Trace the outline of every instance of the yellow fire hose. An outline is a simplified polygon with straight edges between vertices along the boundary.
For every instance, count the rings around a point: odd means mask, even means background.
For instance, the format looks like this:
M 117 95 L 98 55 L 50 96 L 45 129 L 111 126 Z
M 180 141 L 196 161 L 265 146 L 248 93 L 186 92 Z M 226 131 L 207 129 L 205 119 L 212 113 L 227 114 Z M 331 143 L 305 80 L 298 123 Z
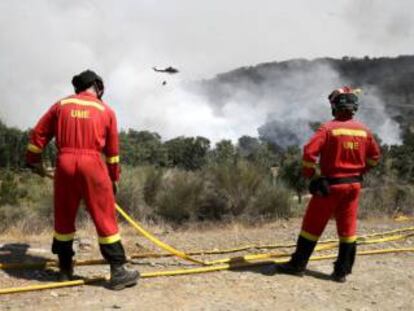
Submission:
M 257 255 L 248 255 L 240 257 L 221 259 L 210 262 L 208 267 L 149 272 L 142 274 L 142 278 L 158 277 L 163 276 L 170 276 L 190 274 L 203 273 L 233 269 L 265 264 L 270 262 L 256 261 L 269 258 L 289 256 L 289 254 L 259 254 Z M 6 289 L 1 289 L 0 294 L 5 294 L 56 288 L 71 286 L 76 286 L 98 282 L 105 279 L 101 277 L 99 278 L 78 280 L 66 282 L 59 282 L 41 285 L 35 285 L 26 287 Z M 381 236 L 409 231 L 413 231 L 414 227 L 409 227 L 380 233 L 376 233 L 361 237 L 358 242 L 361 244 L 370 244 L 401 240 L 414 234 L 398 235 L 372 240 L 363 240 L 370 237 Z M 122 211 L 124 215 L 128 216 L 131 224 L 134 223 L 134 228 L 142 234 L 141 231 L 146 233 L 147 238 L 151 237 L 150 241 L 157 241 L 157 245 L 161 244 L 163 249 L 177 253 L 181 255 L 186 254 L 171 247 L 155 238 L 149 233 L 137 224 L 126 213 Z M 365 255 L 391 253 L 404 252 L 414 252 L 414 248 L 402 248 L 398 249 L 387 249 L 364 251 L 358 252 L 358 255 Z M 337 240 L 322 241 L 322 244 L 318 246 L 316 250 L 326 250 L 335 248 Z M 337 255 L 326 255 L 313 257 L 310 260 L 320 260 L 333 258 Z M 31 264 L 30 267 L 45 267 L 53 262 L 47 262 L 40 264 Z M 102 262 L 99 260 L 86 260 L 84 264 L 92 264 Z M 286 262 L 289 258 L 281 258 L 273 261 L 278 263 L 282 262 Z M 286 245 L 272 245 L 279 247 L 289 247 L 295 244 L 288 244 Z M 209 251 L 199 251 L 198 253 L 204 254 Z M 189 256 L 183 256 L 187 261 Z M 211 266 L 212 262 L 217 265 Z M 273 246 L 268 244 L 266 247 Z M 211 252 L 217 252 L 215 249 Z
M 125 218 L 137 232 L 159 247 L 176 256 L 185 260 L 195 263 L 205 265 L 213 265 L 217 263 L 223 260 L 215 261 L 207 261 L 199 260 L 182 251 L 180 251 L 169 245 L 161 241 L 154 236 L 142 227 L 143 226 L 136 221 L 131 218 L 117 203 L 116 208 L 119 213 Z M 409 228 L 398 229 L 390 231 L 386 233 L 375 233 L 365 236 L 365 238 L 384 235 L 385 234 L 391 234 L 409 231 L 414 231 L 414 227 L 407 227 Z M 335 239 L 324 241 L 324 243 L 333 243 L 339 241 Z M 283 247 L 294 247 L 294 244 L 289 244 Z M 262 248 L 270 248 L 268 245 Z M 232 259 L 228 258 L 227 261 L 229 261 Z
M 51 259 L 40 263 L 14 263 L 4 264 L 0 263 L 0 269 L 8 270 L 23 269 L 44 269 L 50 267 L 54 267 L 58 264 L 56 261 Z M 373 244 L 396 241 L 403 240 L 408 238 L 414 236 L 414 233 L 410 233 L 403 235 L 396 235 L 375 239 L 369 239 L 368 236 L 360 236 L 357 241 L 358 245 L 362 245 Z M 270 253 L 268 254 L 250 254 L 240 257 L 236 257 L 220 259 L 208 262 L 211 264 L 216 264 L 232 262 L 237 258 L 241 258 L 247 260 L 271 258 L 283 256 L 288 256 L 288 254 L 282 253 Z M 315 250 L 316 251 L 333 249 L 337 247 L 337 240 L 326 240 L 318 243 L 318 245 Z M 174 256 L 173 254 L 144 253 L 144 254 L 131 255 L 130 259 L 156 258 Z M 101 259 L 89 259 L 87 260 L 78 260 L 75 262 L 76 266 L 94 265 L 107 263 Z M 202 250 L 200 251 L 186 253 L 189 254 L 194 255 L 207 254 L 220 254 L 221 250 Z M 374 236 L 386 235 L 397 232 L 407 232 L 409 228 L 403 228 L 387 232 L 377 233 Z M 276 247 L 274 248 L 288 248 L 296 245 L 294 244 L 288 244 L 284 245 L 270 245 L 266 248 Z M 225 250 L 227 252 L 231 250 L 243 250 L 246 248 L 234 248 Z M 251 245 L 249 248 L 255 248 L 259 250 L 260 246 Z
M 413 221 L 414 219 L 414 217 L 412 217 L 404 215 L 400 215 L 396 217 L 395 216 L 394 221 L 399 222 L 404 222 Z
M 265 259 L 277 257 L 290 256 L 288 254 L 267 253 L 269 254 L 251 254 L 239 257 L 220 259 L 211 262 L 215 264 L 228 263 L 232 262 L 236 259 L 240 258 L 240 260 L 244 260 L 248 261 L 252 260 Z M 370 244 L 374 244 L 394 241 L 403 240 L 414 235 L 413 233 L 408 235 L 404 235 L 394 236 L 379 239 L 363 241 L 358 243 L 358 245 Z M 315 251 L 320 251 L 331 250 L 337 248 L 337 243 L 332 243 L 330 244 L 326 244 L 318 245 L 315 249 Z
M 210 265 L 210 263 L 194 258 L 184 252 L 180 251 L 169 245 L 161 241 L 146 230 L 136 221 L 131 218 L 118 204 L 115 204 L 116 209 L 125 219 L 136 231 L 154 244 L 172 254 L 178 257 L 191 262 L 203 265 Z
M 259 245 L 253 244 L 231 248 L 225 249 L 199 250 L 186 252 L 187 255 L 195 256 L 198 255 L 206 255 L 225 254 L 251 250 L 254 249 L 258 250 L 263 249 L 272 249 L 289 248 L 297 246 L 295 244 L 289 243 L 291 244 L 277 244 Z M 390 234 L 408 232 L 414 232 L 414 227 L 409 227 L 405 228 L 401 228 L 396 230 L 377 233 L 361 236 L 357 238 L 358 245 L 359 244 L 367 242 L 367 238 L 378 236 L 385 236 Z M 136 259 L 144 258 L 148 258 L 152 257 L 154 258 L 167 257 L 175 256 L 174 254 L 168 253 L 148 253 L 135 254 L 130 257 Z M 325 244 L 336 243 L 339 241 L 336 239 L 327 240 L 319 241 L 318 244 Z M 407 237 L 412 235 L 408 234 Z
M 288 262 L 288 257 L 283 259 L 278 259 L 270 261 L 244 262 L 238 262 L 229 264 L 225 264 L 187 269 L 172 270 L 148 272 L 141 274 L 141 278 L 150 278 L 166 276 L 173 276 L 195 274 L 205 273 L 235 269 L 239 269 L 273 263 L 279 263 Z M 33 285 L 24 287 L 0 289 L 0 295 L 7 294 L 27 292 L 48 289 L 52 289 L 90 284 L 106 280 L 106 279 L 102 277 L 85 279 L 64 282 L 56 282 L 45 284 Z M 414 248 L 393 248 L 389 249 L 373 250 L 363 251 L 359 251 L 357 255 L 369 255 L 384 254 L 408 252 L 414 252 Z M 314 256 L 310 258 L 311 261 L 315 261 L 336 258 L 336 255 L 332 254 L 333 255 Z

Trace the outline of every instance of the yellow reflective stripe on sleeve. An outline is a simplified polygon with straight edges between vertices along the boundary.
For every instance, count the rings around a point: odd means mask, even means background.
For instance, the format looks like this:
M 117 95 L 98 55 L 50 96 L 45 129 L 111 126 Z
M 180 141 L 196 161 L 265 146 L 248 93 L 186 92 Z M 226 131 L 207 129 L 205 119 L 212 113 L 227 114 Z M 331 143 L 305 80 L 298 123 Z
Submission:
M 72 104 L 74 104 L 84 106 L 90 106 L 96 108 L 101 111 L 105 111 L 105 107 L 97 102 L 84 100 L 76 98 L 68 98 L 70 99 L 65 99 L 61 101 L 60 102 L 61 105 Z
M 333 129 L 332 132 L 333 136 L 348 136 L 363 137 L 367 137 L 367 132 L 364 130 L 353 129 L 341 128 L 336 128 L 338 129 Z
M 318 241 L 319 237 L 319 236 L 314 235 L 302 230 L 300 234 L 300 236 L 301 236 L 306 239 L 312 241 Z
M 40 148 L 33 144 L 31 144 L 29 143 L 27 147 L 27 150 L 33 153 L 39 154 L 43 152 L 44 151 Z
M 121 240 L 119 233 L 116 234 L 111 236 L 104 237 L 100 237 L 98 238 L 99 244 L 111 244 L 117 242 Z
M 106 161 L 108 164 L 112 164 L 119 163 L 120 161 L 120 157 L 118 156 L 113 156 L 111 157 L 106 157 Z
M 339 237 L 340 242 L 345 243 L 353 243 L 357 240 L 357 236 L 350 236 L 348 237 Z
M 379 162 L 372 159 L 367 159 L 367 164 L 371 166 L 376 166 L 378 163 Z
M 314 168 L 316 167 L 316 163 L 315 163 L 308 161 L 303 161 L 302 163 L 303 167 L 308 168 Z
M 72 241 L 74 239 L 75 233 L 75 232 L 67 234 L 63 234 L 57 233 L 55 230 L 54 235 L 54 237 L 56 240 L 65 242 L 66 241 Z

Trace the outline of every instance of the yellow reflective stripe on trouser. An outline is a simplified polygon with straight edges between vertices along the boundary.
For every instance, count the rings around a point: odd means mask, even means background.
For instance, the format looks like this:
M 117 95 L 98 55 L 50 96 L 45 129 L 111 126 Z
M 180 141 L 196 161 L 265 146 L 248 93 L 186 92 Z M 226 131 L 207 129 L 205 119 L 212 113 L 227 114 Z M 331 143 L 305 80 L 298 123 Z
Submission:
M 27 150 L 33 153 L 39 154 L 42 153 L 43 150 L 35 145 L 34 144 L 30 144 L 30 142 L 27 147 Z
M 339 237 L 340 242 L 343 243 L 353 243 L 357 240 L 357 236 L 350 236 L 348 237 Z
M 120 159 L 119 156 L 114 156 L 110 157 L 106 157 L 106 161 L 108 164 L 112 164 L 119 163 Z
M 54 235 L 54 237 L 56 240 L 65 242 L 66 241 L 72 241 L 74 239 L 75 233 L 75 232 L 67 234 L 63 234 L 57 233 L 55 230 Z
M 119 233 L 113 235 L 105 237 L 100 237 L 98 238 L 99 244 L 111 244 L 117 242 L 121 240 Z
M 314 235 L 302 230 L 300 234 L 300 236 L 306 239 L 312 241 L 316 241 L 314 242 L 318 241 L 319 237 L 319 236 Z
M 303 161 L 302 163 L 303 167 L 308 168 L 314 168 L 316 167 L 316 163 L 315 163 L 308 161 Z

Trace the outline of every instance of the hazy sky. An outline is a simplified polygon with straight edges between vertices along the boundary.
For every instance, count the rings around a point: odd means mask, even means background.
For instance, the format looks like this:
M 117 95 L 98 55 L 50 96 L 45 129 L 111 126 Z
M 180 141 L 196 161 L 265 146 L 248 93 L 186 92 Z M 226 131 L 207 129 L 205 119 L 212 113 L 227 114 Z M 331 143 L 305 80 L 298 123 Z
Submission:
M 171 79 L 167 88 L 173 88 L 179 80 L 210 78 L 216 74 L 242 66 L 248 66 L 263 62 L 280 61 L 295 58 L 303 58 L 355 56 L 394 56 L 413 53 L 414 43 L 414 1 L 404 0 L 313 0 L 268 1 L 226 0 L 212 0 L 206 1 L 184 0 L 152 1 L 148 0 L 97 1 L 37 0 L 0 0 L 0 117 L 8 124 L 25 128 L 32 125 L 54 101 L 72 92 L 70 81 L 73 75 L 86 68 L 94 69 L 103 76 L 108 89 L 106 98 L 118 112 L 121 126 L 161 131 L 162 135 L 197 134 L 197 120 L 192 124 L 191 104 L 181 102 L 179 98 L 169 102 L 159 100 L 160 84 L 164 77 L 151 71 L 152 66 L 176 66 L 182 70 L 177 78 Z M 185 105 L 176 111 L 187 111 L 188 127 L 174 131 L 174 122 L 180 122 L 180 112 L 174 118 L 161 116 L 164 111 L 174 114 L 174 105 Z M 211 113 L 207 105 L 200 110 L 201 115 Z M 155 109 L 160 116 L 159 120 L 153 116 L 146 118 Z M 181 97 L 179 91 L 168 95 Z

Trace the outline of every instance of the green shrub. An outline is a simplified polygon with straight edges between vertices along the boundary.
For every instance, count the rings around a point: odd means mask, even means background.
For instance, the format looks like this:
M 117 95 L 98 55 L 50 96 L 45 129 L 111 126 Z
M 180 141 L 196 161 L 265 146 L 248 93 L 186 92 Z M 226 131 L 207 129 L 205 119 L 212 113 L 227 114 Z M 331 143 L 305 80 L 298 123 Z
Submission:
M 257 193 L 250 202 L 247 211 L 247 215 L 254 218 L 258 216 L 266 218 L 288 218 L 292 216 L 292 207 L 293 203 L 292 198 L 292 192 L 287 189 L 282 183 L 278 183 L 273 185 L 267 182 L 263 182 L 260 187 Z
M 26 197 L 28 193 L 27 189 L 19 184 L 19 176 L 15 174 L 10 171 L 6 171 L 1 173 L 0 180 L 0 206 L 5 205 L 16 205 L 22 198 Z
M 156 211 L 158 215 L 167 220 L 179 223 L 197 218 L 197 210 L 200 208 L 203 189 L 203 181 L 196 173 L 176 170 L 169 170 L 165 176 L 156 198 Z
M 151 213 L 150 207 L 146 203 L 144 199 L 143 190 L 147 176 L 149 171 L 154 170 L 154 167 L 123 167 L 118 193 L 116 197 L 117 202 L 123 209 L 134 217 L 139 219 L 143 219 L 148 217 Z
M 30 173 L 24 173 L 18 174 L 11 171 L 4 171 L 0 173 L 1 179 L 0 201 L 3 203 L 0 206 L 0 232 L 12 226 L 18 226 L 28 232 L 37 232 L 43 230 L 52 223 L 53 217 L 52 182 Z
M 241 215 L 249 204 L 251 200 L 257 192 L 262 181 L 266 177 L 261 170 L 260 170 L 252 164 L 244 161 L 240 161 L 234 164 L 222 165 L 217 165 L 209 167 L 206 172 L 206 178 L 215 188 L 218 195 L 227 199 L 228 201 L 228 208 L 231 215 L 236 216 Z
M 146 172 L 146 176 L 143 189 L 143 195 L 145 203 L 150 206 L 154 206 L 156 202 L 156 198 L 158 193 L 161 188 L 164 174 L 164 169 L 152 167 L 148 167 Z
M 403 185 L 389 184 L 389 185 L 378 187 L 365 189 L 361 197 L 359 214 L 361 218 L 365 218 L 369 216 L 393 216 L 400 213 L 405 214 L 414 214 L 414 186 Z

